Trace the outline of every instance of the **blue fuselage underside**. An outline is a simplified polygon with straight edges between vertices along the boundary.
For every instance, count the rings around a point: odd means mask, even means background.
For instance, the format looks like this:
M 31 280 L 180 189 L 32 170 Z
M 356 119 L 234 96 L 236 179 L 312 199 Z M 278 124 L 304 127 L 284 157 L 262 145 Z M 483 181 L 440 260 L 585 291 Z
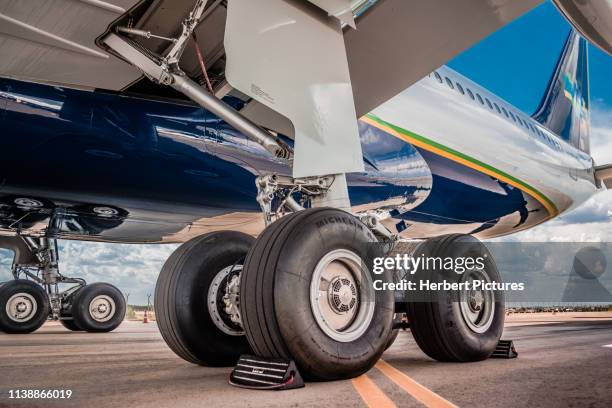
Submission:
M 266 172 L 291 173 L 287 165 L 272 159 L 268 153 L 201 108 L 181 102 L 154 100 L 101 92 L 88 92 L 0 79 L 0 153 L 0 230 L 26 233 L 45 223 L 49 235 L 69 238 L 129 242 L 174 242 L 186 239 L 180 232 L 192 228 L 205 230 L 208 219 L 221 219 L 234 213 L 255 213 L 259 211 L 254 180 L 257 175 Z M 429 152 L 420 150 L 388 133 L 360 121 L 360 128 L 366 173 L 349 175 L 349 191 L 353 207 L 378 204 L 377 208 L 389 211 L 396 221 L 398 230 L 407 230 L 421 224 L 451 225 L 466 224 L 475 232 L 485 231 L 509 214 L 516 213 L 520 226 L 530 216 L 522 192 L 476 171 Z M 32 198 L 41 203 L 41 207 L 30 208 L 16 205 L 15 200 L 20 197 Z M 497 184 L 498 190 L 474 186 L 473 178 L 481 178 L 480 185 Z M 229 221 L 226 229 L 233 229 Z

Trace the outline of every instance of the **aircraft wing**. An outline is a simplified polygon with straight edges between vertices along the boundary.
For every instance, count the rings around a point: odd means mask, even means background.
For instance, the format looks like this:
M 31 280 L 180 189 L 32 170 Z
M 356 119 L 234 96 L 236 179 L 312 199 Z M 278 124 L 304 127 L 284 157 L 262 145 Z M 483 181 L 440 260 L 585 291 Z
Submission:
M 310 0 L 313 4 L 345 23 L 344 36 L 358 117 L 392 97 L 473 44 L 539 4 L 542 0 L 439 0 L 417 1 L 395 0 Z M 180 23 L 193 6 L 195 0 L 159 0 L 149 1 L 127 0 L 0 0 L 0 76 L 23 80 L 89 89 L 100 88 L 119 91 L 127 89 L 143 78 L 138 70 L 98 46 L 97 41 L 109 27 L 122 23 L 162 36 L 172 37 L 180 33 Z M 217 89 L 222 94 L 228 91 L 224 78 L 223 32 L 225 25 L 227 1 L 210 1 L 197 33 Z M 199 71 L 196 56 L 192 49 L 187 49 L 181 64 L 186 73 L 197 76 Z M 169 45 L 166 41 L 151 37 L 143 41 L 143 45 L 160 53 Z M 357 30 L 349 28 L 356 23 Z
M 595 169 L 595 177 L 598 182 L 599 183 L 609 189 L 612 188 L 612 164 L 606 164 L 608 165 L 597 166 Z
M 367 10 L 357 21 L 357 30 L 345 30 L 345 39 L 356 108 L 358 117 L 364 115 L 498 29 L 540 4 L 542 0 L 430 0 L 424 1 L 384 0 Z
M 580 1 L 568 0 L 552 0 L 559 10 L 575 29 L 591 42 L 610 55 L 612 55 L 612 2 L 599 0 L 584 0 Z
M 0 77 L 86 89 L 102 88 L 113 90 L 122 90 L 141 76 L 138 70 L 106 52 L 96 45 L 96 40 L 115 20 L 128 13 L 137 4 L 139 0 L 24 0 L 0 0 Z

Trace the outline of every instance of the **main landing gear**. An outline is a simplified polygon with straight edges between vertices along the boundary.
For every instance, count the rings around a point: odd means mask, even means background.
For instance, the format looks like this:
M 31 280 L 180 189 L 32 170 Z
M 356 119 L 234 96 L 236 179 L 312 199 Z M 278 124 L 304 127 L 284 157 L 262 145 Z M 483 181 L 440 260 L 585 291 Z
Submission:
M 181 34 L 161 56 L 135 41 L 148 33 L 128 27 L 117 27 L 100 41 L 156 83 L 174 88 L 266 150 L 270 159 L 292 166 L 295 175 L 308 175 L 300 178 L 277 174 L 264 174 L 256 179 L 257 196 L 267 227 L 256 240 L 235 232 L 213 232 L 185 243 L 166 261 L 157 283 L 155 305 L 159 328 L 164 339 L 177 355 L 193 363 L 213 366 L 234 365 L 241 353 L 254 353 L 263 357 L 293 359 L 304 377 L 314 380 L 350 379 L 369 370 L 392 341 L 396 300 L 393 291 L 374 291 L 370 270 L 373 259 L 385 255 L 384 246 L 395 242 L 395 237 L 369 213 L 360 219 L 348 212 L 351 208 L 345 172 L 361 170 L 352 163 L 334 163 L 336 151 L 325 133 L 309 135 L 317 142 L 305 145 L 297 140 L 293 147 L 276 134 L 266 130 L 204 89 L 181 70 L 179 63 L 187 42 L 204 14 L 207 1 L 197 0 L 191 12 L 183 22 Z M 476 292 L 455 299 L 446 293 L 420 304 L 410 298 L 402 300 L 417 342 L 431 357 L 441 360 L 472 361 L 485 358 L 501 332 L 503 300 L 490 293 Z M 418 247 L 427 253 L 446 254 L 451 237 L 428 241 Z M 356 128 L 353 140 L 347 138 L 347 156 L 361 163 L 361 151 L 348 148 L 360 147 Z M 349 100 L 344 106 L 317 123 L 322 127 L 331 124 L 330 117 L 341 117 L 353 107 Z M 309 104 L 286 110 L 301 110 L 295 119 L 321 117 Z M 495 269 L 488 274 L 478 270 L 465 279 L 498 279 Z M 312 162 L 307 172 L 296 163 L 308 155 Z M 290 76 L 279 75 L 278 80 L 286 80 L 285 87 L 291 86 Z M 340 75 L 344 68 L 337 66 L 328 69 Z M 385 274 L 376 277 L 388 281 L 392 279 Z M 253 89 L 253 79 L 243 78 Z M 346 126 L 355 118 L 348 114 Z M 275 110 L 274 97 L 269 108 Z
M 329 207 L 303 210 L 284 217 L 269 226 L 255 243 L 247 258 L 240 282 L 243 324 L 249 342 L 256 354 L 266 357 L 292 358 L 299 365 L 302 375 L 312 380 L 330 380 L 354 377 L 368 371 L 383 354 L 392 329 L 394 299 L 391 292 L 374 292 L 369 267 L 375 258 L 383 255 L 381 248 L 372 232 L 353 215 Z
M 406 313 L 412 334 L 420 348 L 431 358 L 441 361 L 467 362 L 485 359 L 494 351 L 502 332 L 504 317 L 504 301 L 502 293 L 483 290 L 460 292 L 439 291 L 427 299 L 403 298 L 399 304 L 391 291 L 374 292 L 368 267 L 375 257 L 384 256 L 383 246 L 375 244 L 378 238 L 363 223 L 349 213 L 331 208 L 303 209 L 285 216 L 268 226 L 257 239 L 235 232 L 217 232 L 193 239 L 182 246 L 167 261 L 157 283 L 155 303 L 159 327 L 166 342 L 180 357 L 193 363 L 211 366 L 232 366 L 241 354 L 253 353 L 263 357 L 293 359 L 304 376 L 311 380 L 330 380 L 351 378 L 369 370 L 392 343 L 398 333 L 392 326 L 399 313 Z M 412 256 L 447 257 L 475 257 L 485 254 L 484 268 L 473 268 L 456 277 L 439 275 L 428 269 L 419 270 L 422 280 L 499 281 L 499 274 L 486 247 L 474 238 L 466 235 L 448 235 L 427 240 L 412 246 Z
M 343 211 L 329 208 L 315 208 L 290 214 L 273 223 L 255 240 L 243 234 L 232 232 L 217 232 L 193 239 L 178 249 L 165 264 L 157 283 L 155 305 L 159 328 L 168 345 L 181 357 L 193 363 L 216 366 L 235 364 L 240 354 L 253 352 L 264 357 L 291 358 L 297 362 L 303 376 L 315 380 L 329 380 L 353 377 L 369 370 L 383 353 L 392 329 L 394 299 L 391 292 L 375 293 L 366 265 L 382 253 L 372 232 L 354 216 Z
M 14 280 L 0 284 L 0 330 L 9 333 L 30 333 L 41 327 L 47 319 L 59 320 L 64 327 L 72 331 L 105 332 L 112 331 L 120 325 L 125 315 L 126 305 L 124 297 L 116 287 L 106 283 L 96 283 L 87 285 L 83 279 L 65 277 L 58 271 L 58 258 L 56 241 L 48 238 L 3 237 L 2 243 L 15 251 L 15 259 L 13 265 Z M 66 289 L 62 289 L 66 285 L 71 285 Z

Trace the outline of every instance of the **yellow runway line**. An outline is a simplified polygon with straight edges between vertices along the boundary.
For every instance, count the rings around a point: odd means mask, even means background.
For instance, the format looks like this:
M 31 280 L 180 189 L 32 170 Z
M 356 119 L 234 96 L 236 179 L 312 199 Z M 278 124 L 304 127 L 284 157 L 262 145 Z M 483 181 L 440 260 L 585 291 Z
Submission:
M 452 407 L 457 408 L 457 406 L 412 379 L 408 376 L 381 359 L 375 366 L 386 376 L 414 398 L 428 407 L 437 408 L 445 408 Z
M 371 408 L 395 408 L 396 404 L 386 395 L 383 392 L 366 374 L 353 378 L 352 383 L 366 405 Z

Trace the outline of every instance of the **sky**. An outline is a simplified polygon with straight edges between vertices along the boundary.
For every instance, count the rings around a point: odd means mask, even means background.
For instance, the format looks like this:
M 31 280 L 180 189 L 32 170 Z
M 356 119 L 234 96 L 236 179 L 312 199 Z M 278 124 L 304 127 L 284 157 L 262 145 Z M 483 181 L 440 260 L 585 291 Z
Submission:
M 449 62 L 452 68 L 487 88 L 528 114 L 533 113 L 543 95 L 570 28 L 568 24 L 551 3 L 547 2 L 493 34 Z M 88 243 L 73 241 L 61 241 L 60 246 L 60 268 L 65 275 L 83 277 L 89 282 L 105 281 L 115 284 L 128 295 L 130 304 L 146 304 L 148 294 L 153 294 L 156 278 L 163 264 L 177 245 L 129 245 Z M 538 242 L 556 241 L 561 242 L 612 242 L 612 191 L 599 194 L 577 209 L 543 225 L 503 239 L 508 240 Z M 598 164 L 612 163 L 612 58 L 590 45 L 589 52 L 591 100 L 592 104 L 591 121 L 591 153 Z M 0 281 L 9 279 L 10 260 L 7 253 L 0 252 Z
M 552 74 L 570 29 L 570 25 L 550 2 L 546 2 L 530 12 L 487 37 L 449 62 L 449 66 L 495 93 L 528 114 L 532 114 L 537 108 Z M 567 242 L 612 242 L 612 190 L 597 195 L 578 208 L 538 227 L 504 238 L 509 241 L 536 242 L 558 241 Z M 591 153 L 597 165 L 612 163 L 612 75 L 612 58 L 594 46 L 589 44 L 589 75 L 591 98 Z

